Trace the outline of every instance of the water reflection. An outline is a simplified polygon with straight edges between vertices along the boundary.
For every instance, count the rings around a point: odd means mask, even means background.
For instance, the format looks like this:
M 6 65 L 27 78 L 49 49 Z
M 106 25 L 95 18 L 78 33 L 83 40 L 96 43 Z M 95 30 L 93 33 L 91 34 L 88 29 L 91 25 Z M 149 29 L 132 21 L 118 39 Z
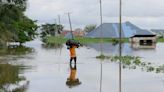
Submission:
M 70 74 L 68 78 L 67 77 L 66 85 L 70 88 L 75 87 L 81 84 L 81 83 L 77 77 L 76 78 L 77 74 L 77 69 L 76 64 L 73 64 L 73 66 L 70 62 Z
M 7 48 L 1 48 L 0 51 L 0 55 L 24 55 L 30 53 L 34 51 L 35 50 L 29 47 L 22 46 L 18 46 L 14 47 L 11 46 Z
M 131 48 L 136 49 L 155 49 L 156 47 L 156 43 L 145 44 L 137 43 L 131 43 Z
M 20 73 L 22 73 L 25 69 L 27 67 L 21 66 L 16 66 L 8 64 L 0 64 L 0 92 L 24 92 L 27 88 L 29 84 L 29 83 L 24 76 L 21 76 Z
M 106 53 L 111 53 L 112 52 L 114 54 L 118 54 L 118 48 L 119 50 L 118 45 L 119 44 L 115 45 L 111 44 L 113 43 L 104 43 L 102 44 L 103 52 Z M 95 49 L 95 50 L 100 52 L 101 50 L 100 45 L 98 44 L 87 44 L 87 47 Z
M 63 48 L 63 44 L 42 44 L 42 47 L 48 49 L 59 49 Z
M 145 54 L 144 50 L 145 52 L 145 50 L 154 51 L 155 47 L 156 49 L 156 44 L 148 45 L 140 45 L 136 43 L 137 44 L 123 43 L 121 45 L 122 55 L 130 55 L 135 53 L 135 50 L 140 50 L 141 49 Z M 102 45 L 103 49 L 103 53 L 109 55 L 119 55 L 119 44 L 114 45 L 111 43 L 103 43 Z M 100 44 L 90 44 L 86 45 L 86 46 L 99 52 L 101 51 L 101 49 L 99 45 Z

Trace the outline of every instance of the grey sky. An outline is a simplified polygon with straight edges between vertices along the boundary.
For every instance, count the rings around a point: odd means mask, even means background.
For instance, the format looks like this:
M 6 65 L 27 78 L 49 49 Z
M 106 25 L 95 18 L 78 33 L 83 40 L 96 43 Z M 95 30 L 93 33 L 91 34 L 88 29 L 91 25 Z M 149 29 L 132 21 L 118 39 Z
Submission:
M 100 24 L 99 11 L 99 0 L 29 0 L 28 5 L 28 10 L 27 8 L 26 15 L 27 15 L 31 18 L 37 20 L 41 23 L 53 23 L 59 14 L 61 17 L 61 23 L 66 27 L 64 28 L 69 28 L 68 25 L 68 19 L 66 14 L 64 13 L 68 12 L 72 12 L 71 16 L 73 28 L 79 28 L 77 27 L 83 28 L 85 25 L 90 24 L 95 24 L 99 25 Z M 129 21 L 133 23 L 142 28 L 147 29 L 156 28 L 158 29 L 163 28 L 164 30 L 164 22 L 163 24 L 164 18 L 164 0 L 122 0 L 123 2 L 123 21 Z M 103 4 L 103 22 L 118 22 L 118 10 L 119 0 L 102 0 Z

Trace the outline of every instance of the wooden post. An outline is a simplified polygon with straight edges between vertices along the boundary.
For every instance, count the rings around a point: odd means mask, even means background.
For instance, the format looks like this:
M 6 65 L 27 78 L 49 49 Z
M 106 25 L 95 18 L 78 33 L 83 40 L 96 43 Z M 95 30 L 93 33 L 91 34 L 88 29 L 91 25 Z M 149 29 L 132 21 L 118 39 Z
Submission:
M 122 55 L 122 0 L 120 0 L 119 3 L 119 56 L 121 59 Z M 119 65 L 119 92 L 123 91 L 122 90 L 122 62 L 120 58 Z

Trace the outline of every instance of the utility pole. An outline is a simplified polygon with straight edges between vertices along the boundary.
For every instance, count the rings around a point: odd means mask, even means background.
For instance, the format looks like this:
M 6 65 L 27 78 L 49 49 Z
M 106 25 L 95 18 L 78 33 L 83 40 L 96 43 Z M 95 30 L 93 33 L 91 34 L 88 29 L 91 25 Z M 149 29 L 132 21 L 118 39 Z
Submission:
M 58 15 L 58 22 L 59 28 L 58 29 L 60 33 L 62 31 L 60 26 L 61 24 L 60 19 L 60 15 Z
M 103 49 L 102 45 L 103 41 L 102 36 L 102 0 L 100 0 L 99 4 L 100 2 L 100 32 L 101 42 L 100 43 L 101 55 L 103 55 Z M 100 92 L 102 92 L 102 60 L 100 64 L 101 65 L 100 69 L 101 67 L 100 72 Z
M 55 26 L 54 31 L 54 37 L 56 34 L 57 28 L 57 24 L 56 19 L 55 20 L 54 18 L 55 24 L 54 28 Z
M 101 51 L 101 55 L 103 54 L 102 51 L 103 53 L 102 46 L 103 41 L 102 36 L 102 20 L 103 22 L 102 17 L 102 0 L 100 0 L 100 29 L 101 33 L 100 31 L 101 42 L 100 47 Z
M 71 21 L 70 14 L 70 12 L 66 13 L 68 14 L 68 16 L 70 27 L 72 38 L 73 39 L 74 39 L 73 34 Z
M 122 55 L 122 0 L 119 0 L 119 56 L 121 59 Z M 119 65 L 119 92 L 123 91 L 122 90 L 122 62 L 120 58 Z
M 60 26 L 61 21 L 60 20 L 60 15 L 58 15 L 58 20 Z

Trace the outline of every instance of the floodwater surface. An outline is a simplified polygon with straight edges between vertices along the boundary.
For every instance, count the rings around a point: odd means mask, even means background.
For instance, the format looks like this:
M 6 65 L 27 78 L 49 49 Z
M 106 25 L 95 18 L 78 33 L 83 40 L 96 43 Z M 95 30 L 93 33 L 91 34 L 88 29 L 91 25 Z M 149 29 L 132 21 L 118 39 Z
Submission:
M 94 58 L 100 54 L 100 44 L 92 44 L 78 48 L 77 50 L 77 65 L 72 64 L 70 68 L 69 59 L 69 52 L 65 45 L 60 46 L 56 46 L 53 48 L 42 45 L 42 42 L 38 39 L 33 41 L 25 44 L 26 47 L 24 52 L 18 52 L 21 50 L 14 50 L 6 51 L 9 53 L 1 54 L 0 59 L 0 88 L 0 92 L 5 90 L 9 91 L 13 90 L 13 92 L 72 92 L 118 92 L 119 88 L 119 63 L 110 62 L 110 60 L 105 60 L 101 61 L 101 60 Z M 164 73 L 147 72 L 142 70 L 138 68 L 136 69 L 130 69 L 126 68 L 122 70 L 122 92 L 164 92 Z M 164 64 L 164 56 L 163 58 L 164 52 L 163 43 L 158 43 L 154 49 L 137 49 L 131 48 L 130 44 L 127 43 L 123 45 L 123 55 L 129 55 L 142 57 L 142 60 L 149 62 L 159 65 Z M 117 45 L 107 44 L 103 44 L 103 52 L 107 55 L 118 55 L 119 50 Z M 70 80 L 71 76 L 75 77 L 73 81 Z M 102 83 L 100 82 L 102 78 Z

